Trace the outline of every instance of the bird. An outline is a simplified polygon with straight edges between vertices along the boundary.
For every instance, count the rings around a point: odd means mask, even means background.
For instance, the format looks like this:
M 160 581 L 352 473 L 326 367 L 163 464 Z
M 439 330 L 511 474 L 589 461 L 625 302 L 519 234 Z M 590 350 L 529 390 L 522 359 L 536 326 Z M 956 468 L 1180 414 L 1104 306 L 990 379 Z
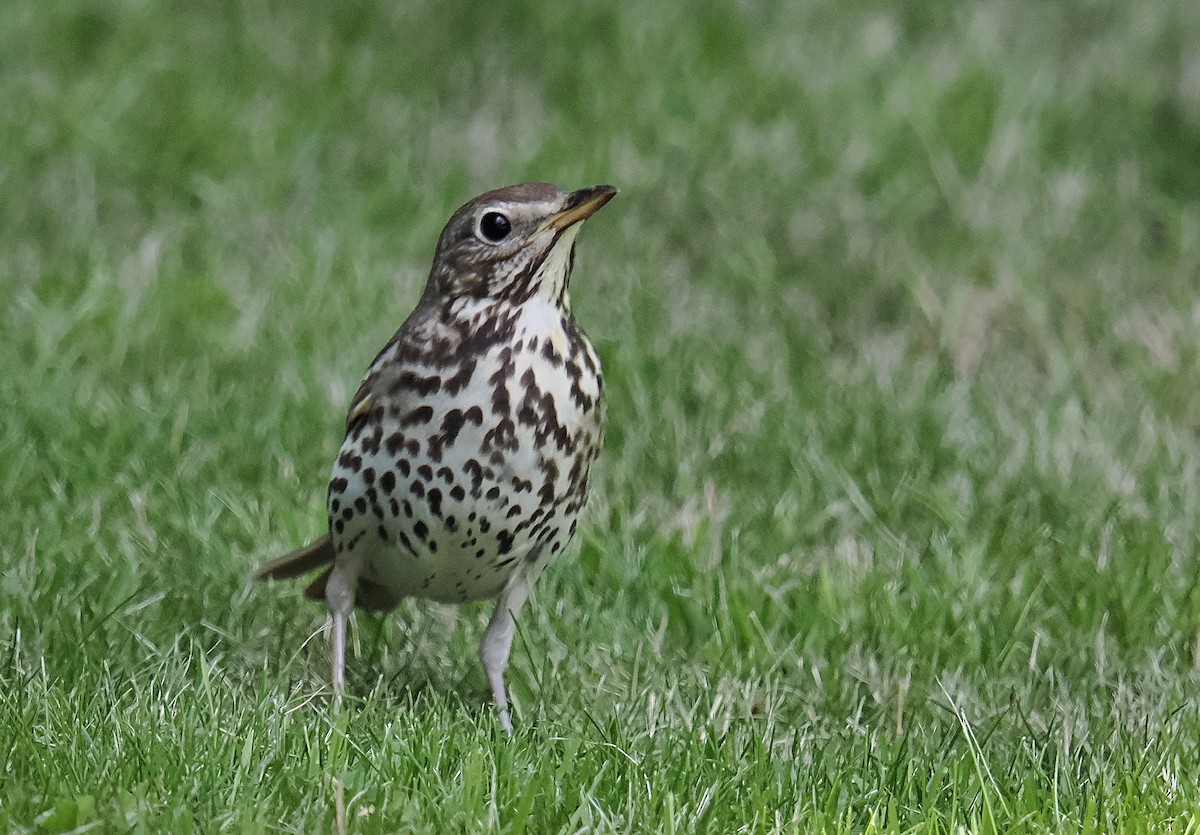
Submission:
M 602 447 L 605 419 L 604 386 L 598 354 L 572 314 L 569 292 L 576 240 L 583 222 L 611 200 L 618 190 L 605 184 L 567 192 L 549 183 L 532 182 L 485 192 L 455 210 L 441 233 L 424 290 L 412 312 L 373 361 L 349 405 L 343 441 L 332 466 L 327 493 L 328 532 L 311 544 L 260 565 L 255 578 L 281 580 L 321 571 L 304 592 L 308 598 L 327 601 L 331 614 L 332 682 L 335 705 L 340 705 L 345 687 L 346 624 L 353 607 L 387 612 L 409 597 L 456 604 L 493 598 L 496 602 L 478 652 L 504 732 L 513 732 L 504 678 L 518 615 L 543 569 L 572 541 L 588 496 L 590 471 Z

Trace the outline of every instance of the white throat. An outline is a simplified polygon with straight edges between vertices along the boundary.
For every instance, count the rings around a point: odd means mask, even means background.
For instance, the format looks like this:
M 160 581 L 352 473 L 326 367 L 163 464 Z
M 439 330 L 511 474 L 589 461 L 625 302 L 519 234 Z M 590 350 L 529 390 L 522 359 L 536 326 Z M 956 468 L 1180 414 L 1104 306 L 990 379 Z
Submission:
M 565 290 L 569 276 L 571 252 L 581 224 L 577 223 L 563 231 L 544 261 L 534 279 L 538 288 L 538 294 L 556 303 L 561 297 L 564 309 L 569 309 L 569 302 Z

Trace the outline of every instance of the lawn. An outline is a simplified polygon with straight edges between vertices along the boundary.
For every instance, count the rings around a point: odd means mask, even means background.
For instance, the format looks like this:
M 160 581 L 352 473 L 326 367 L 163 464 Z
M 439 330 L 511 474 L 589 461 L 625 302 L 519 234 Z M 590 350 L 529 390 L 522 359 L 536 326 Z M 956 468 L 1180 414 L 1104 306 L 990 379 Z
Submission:
M 1197 832 L 1200 791 L 1200 4 L 1013 0 L 646 5 L 94 0 L 13 0 L 0 4 L 0 459 L 0 832 L 329 832 L 341 794 L 349 832 Z M 299 583 L 250 584 L 252 566 L 322 532 L 326 478 L 360 374 L 418 298 L 440 228 L 456 206 L 486 189 L 530 179 L 622 189 L 580 236 L 572 303 L 606 367 L 609 431 L 580 545 L 543 576 L 521 621 L 510 673 L 517 733 L 500 732 L 475 655 L 489 609 L 406 602 L 393 616 L 356 618 L 346 710 L 331 710 L 323 607 L 301 599 Z

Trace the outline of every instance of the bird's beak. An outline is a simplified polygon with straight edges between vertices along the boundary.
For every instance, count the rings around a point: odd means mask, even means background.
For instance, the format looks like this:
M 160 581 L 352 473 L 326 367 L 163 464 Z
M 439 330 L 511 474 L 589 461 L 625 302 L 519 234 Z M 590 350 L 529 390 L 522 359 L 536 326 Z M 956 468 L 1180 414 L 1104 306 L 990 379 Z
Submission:
M 618 192 L 614 186 L 604 184 L 578 190 L 569 194 L 564 209 L 548 218 L 538 230 L 539 233 L 550 229 L 561 230 L 584 220 L 592 215 L 607 203 Z

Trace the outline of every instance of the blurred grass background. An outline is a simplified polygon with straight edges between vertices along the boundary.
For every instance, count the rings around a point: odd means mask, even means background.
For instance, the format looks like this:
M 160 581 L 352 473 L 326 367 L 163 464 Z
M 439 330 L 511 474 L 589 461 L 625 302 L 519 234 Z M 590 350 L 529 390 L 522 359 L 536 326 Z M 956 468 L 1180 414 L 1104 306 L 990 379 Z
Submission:
M 0 746 L 6 756 L 0 827 L 12 831 L 314 831 L 333 825 L 333 777 L 344 783 L 353 831 L 1190 831 L 1200 802 L 1200 715 L 1195 698 L 1200 617 L 1200 387 L 1196 386 L 1200 271 L 1200 6 L 1190 2 L 819 2 L 664 5 L 246 2 L 9 0 L 0 10 L 0 466 Z M 486 188 L 537 178 L 572 187 L 612 181 L 622 194 L 583 234 L 573 290 L 575 312 L 600 350 L 609 385 L 610 436 L 580 554 L 551 569 L 524 615 L 511 675 L 520 729 L 512 742 L 498 735 L 474 652 L 486 609 L 407 604 L 386 620 L 359 619 L 351 680 L 362 701 L 348 717 L 332 718 L 318 693 L 328 674 L 321 611 L 288 586 L 249 587 L 250 566 L 320 532 L 325 478 L 358 377 L 419 295 L 439 229 L 456 206 Z

